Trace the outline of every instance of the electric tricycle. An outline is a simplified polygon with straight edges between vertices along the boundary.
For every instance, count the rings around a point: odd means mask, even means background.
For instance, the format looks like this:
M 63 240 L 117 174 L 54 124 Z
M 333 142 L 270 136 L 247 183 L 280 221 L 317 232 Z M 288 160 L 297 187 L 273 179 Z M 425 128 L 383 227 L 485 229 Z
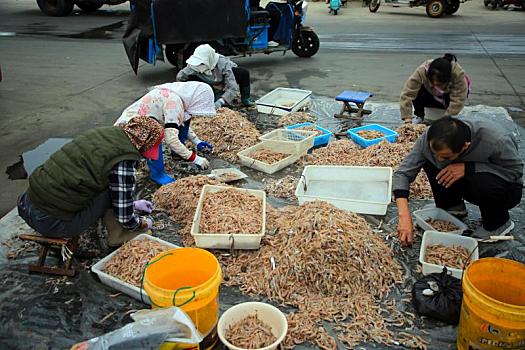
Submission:
M 414 7 L 425 6 L 427 15 L 432 18 L 436 18 L 441 17 L 445 15 L 451 15 L 458 11 L 461 3 L 462 3 L 468 0 L 368 0 L 369 11 L 374 13 L 378 11 L 382 1 L 383 1 L 386 6 L 399 7 Z
M 183 68 L 186 60 L 193 52 L 196 47 L 202 44 L 209 44 L 219 53 L 226 56 L 248 56 L 259 53 L 285 52 L 290 50 L 299 57 L 310 57 L 317 53 L 320 44 L 318 37 L 312 28 L 304 25 L 307 3 L 300 0 L 288 0 L 284 2 L 269 2 L 265 8 L 261 8 L 258 1 L 240 0 L 132 0 L 131 4 L 131 16 L 123 41 L 132 69 L 137 74 L 139 59 L 154 65 L 157 60 L 166 60 L 178 68 Z

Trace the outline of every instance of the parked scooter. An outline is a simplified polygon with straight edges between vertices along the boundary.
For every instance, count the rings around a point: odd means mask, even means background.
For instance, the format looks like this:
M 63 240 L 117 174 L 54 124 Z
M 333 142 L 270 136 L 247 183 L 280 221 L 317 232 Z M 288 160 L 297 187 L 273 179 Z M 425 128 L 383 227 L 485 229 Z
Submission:
M 493 9 L 495 9 L 499 7 L 504 8 L 506 8 L 511 5 L 518 7 L 525 11 L 525 0 L 484 0 L 484 3 L 485 7 L 489 7 Z
M 446 14 L 451 15 L 458 11 L 460 4 L 468 0 L 398 0 L 369 0 L 368 6 L 370 12 L 374 13 L 378 11 L 382 1 L 387 5 L 395 7 L 412 7 L 425 6 L 427 15 L 432 18 L 436 18 L 441 17 Z

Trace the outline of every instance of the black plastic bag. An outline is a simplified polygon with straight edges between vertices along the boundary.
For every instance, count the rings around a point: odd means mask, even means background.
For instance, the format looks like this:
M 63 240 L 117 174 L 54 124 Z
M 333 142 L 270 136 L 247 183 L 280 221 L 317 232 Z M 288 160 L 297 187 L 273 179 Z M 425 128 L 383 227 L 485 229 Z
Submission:
M 414 305 L 418 314 L 426 316 L 454 325 L 458 324 L 460 316 L 462 297 L 462 288 L 460 280 L 449 274 L 445 266 L 443 272 L 431 274 L 423 277 L 414 284 L 412 292 Z

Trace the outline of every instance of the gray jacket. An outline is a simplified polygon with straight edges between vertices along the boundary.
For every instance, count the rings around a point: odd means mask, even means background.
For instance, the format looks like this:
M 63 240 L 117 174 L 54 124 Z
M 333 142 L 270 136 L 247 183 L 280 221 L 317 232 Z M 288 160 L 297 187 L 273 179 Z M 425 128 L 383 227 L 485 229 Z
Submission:
M 205 77 L 211 81 L 216 82 L 216 84 L 211 84 L 214 88 L 225 91 L 221 97 L 229 104 L 231 104 L 236 95 L 239 93 L 239 88 L 232 70 L 233 67 L 237 67 L 237 64 L 233 62 L 229 59 L 221 55 L 213 71 L 211 76 L 205 76 Z M 203 76 L 202 74 L 188 66 L 179 71 L 176 77 L 176 81 L 188 81 L 189 77 L 195 75 Z M 206 83 L 210 83 L 207 80 Z
M 512 132 L 505 129 L 493 122 L 484 120 L 470 120 L 466 118 L 461 119 L 467 124 L 471 132 L 471 146 L 454 161 L 438 162 L 431 151 L 427 138 L 426 132 L 418 138 L 412 150 L 402 162 L 393 177 L 393 190 L 396 197 L 407 197 L 410 184 L 415 178 L 426 162 L 430 162 L 440 170 L 453 162 L 466 162 L 470 173 L 491 173 L 511 183 L 523 184 L 523 168 L 524 164 L 518 152 L 518 144 Z

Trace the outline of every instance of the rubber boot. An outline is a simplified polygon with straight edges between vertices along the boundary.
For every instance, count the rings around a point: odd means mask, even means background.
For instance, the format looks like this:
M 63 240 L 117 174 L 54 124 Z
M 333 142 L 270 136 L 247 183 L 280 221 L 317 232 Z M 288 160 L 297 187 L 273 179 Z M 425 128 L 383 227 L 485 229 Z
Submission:
M 155 182 L 160 185 L 164 185 L 175 181 L 176 180 L 167 175 L 164 168 L 163 158 L 163 154 L 162 143 L 159 146 L 159 156 L 157 160 L 147 160 L 147 163 L 150 170 L 150 178 Z
M 241 100 L 242 105 L 246 107 L 251 107 L 255 106 L 255 102 L 251 99 L 250 86 L 245 86 L 240 88 Z
M 106 228 L 108 233 L 107 241 L 109 248 L 116 248 L 139 235 L 139 234 L 148 232 L 145 230 L 137 230 L 135 231 L 125 230 L 115 217 L 112 209 L 108 209 L 103 218 L 103 224 Z

